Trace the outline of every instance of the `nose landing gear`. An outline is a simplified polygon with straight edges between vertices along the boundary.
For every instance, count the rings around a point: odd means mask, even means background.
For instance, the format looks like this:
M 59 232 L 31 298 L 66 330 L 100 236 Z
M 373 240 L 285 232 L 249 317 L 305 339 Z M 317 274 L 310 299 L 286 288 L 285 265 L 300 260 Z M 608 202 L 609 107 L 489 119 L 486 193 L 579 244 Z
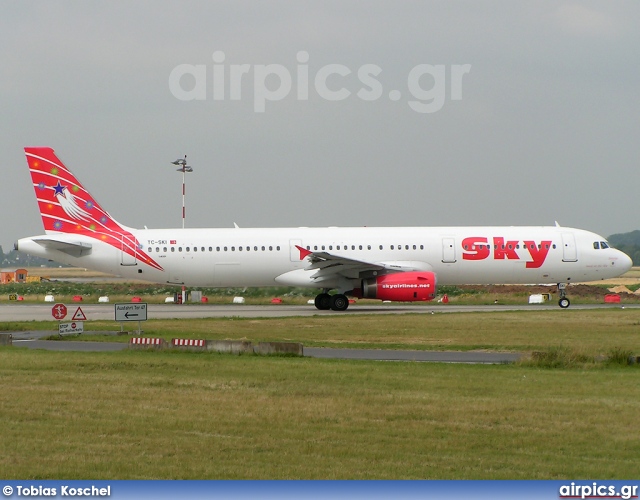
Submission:
M 559 283 L 557 284 L 559 295 L 559 299 L 558 303 L 561 308 L 565 309 L 569 307 L 570 306 L 570 302 L 569 298 L 566 297 L 566 283 Z

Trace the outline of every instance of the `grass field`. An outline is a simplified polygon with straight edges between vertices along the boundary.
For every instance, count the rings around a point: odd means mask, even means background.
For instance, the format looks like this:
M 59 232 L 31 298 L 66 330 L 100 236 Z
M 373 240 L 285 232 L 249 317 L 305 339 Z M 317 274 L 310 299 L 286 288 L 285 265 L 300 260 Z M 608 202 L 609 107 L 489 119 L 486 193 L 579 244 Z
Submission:
M 0 375 L 3 382 L 1 417 L 0 466 L 4 478 L 131 479 L 259 478 L 282 479 L 464 478 L 471 479 L 636 478 L 640 465 L 640 435 L 637 424 L 640 407 L 640 370 L 633 367 L 603 366 L 591 369 L 545 369 L 515 365 L 496 366 L 325 360 L 316 359 L 134 351 L 108 353 L 50 352 L 0 348 Z
M 640 469 L 640 366 L 623 364 L 628 353 L 640 354 L 640 309 L 614 307 L 610 309 L 406 315 L 321 315 L 303 318 L 246 319 L 152 320 L 142 323 L 146 336 L 263 341 L 296 341 L 308 346 L 451 350 L 483 349 L 544 354 L 518 364 L 489 366 L 224 355 L 204 353 L 130 351 L 97 353 L 33 351 L 19 348 L 0 348 L 1 406 L 0 469 L 6 479 L 602 479 L 635 479 Z M 56 322 L 0 323 L 0 331 L 56 328 Z M 85 330 L 119 330 L 117 322 L 87 321 Z M 454 297 L 461 301 L 493 303 L 493 294 Z M 129 337 L 82 335 L 79 340 L 127 341 Z M 602 361 L 619 352 L 622 364 Z M 522 301 L 526 294 L 511 295 L 509 300 Z
M 226 339 L 235 340 L 300 342 L 308 346 L 435 350 L 485 350 L 525 352 L 560 347 L 594 356 L 605 355 L 613 349 L 620 348 L 640 354 L 640 309 L 615 307 L 608 309 L 582 310 L 534 310 L 530 311 L 388 315 L 321 315 L 310 317 L 247 319 L 234 318 L 181 320 L 150 320 L 143 323 L 144 334 L 169 340 L 176 337 L 215 340 Z M 57 330 L 57 322 L 0 322 L 0 331 L 36 329 Z M 119 330 L 119 324 L 112 321 L 86 321 L 84 330 Z M 82 335 L 72 340 L 127 342 L 128 336 Z M 137 324 L 127 326 L 137 329 Z

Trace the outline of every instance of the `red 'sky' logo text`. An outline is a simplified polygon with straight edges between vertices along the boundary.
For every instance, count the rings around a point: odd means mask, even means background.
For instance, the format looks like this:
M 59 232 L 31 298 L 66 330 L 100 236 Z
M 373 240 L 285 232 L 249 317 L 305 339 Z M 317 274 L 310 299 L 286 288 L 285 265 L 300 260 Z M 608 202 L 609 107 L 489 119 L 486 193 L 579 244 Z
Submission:
M 483 260 L 489 258 L 493 248 L 493 260 L 500 260 L 508 259 L 517 260 L 521 260 L 516 250 L 520 245 L 519 240 L 509 240 L 505 242 L 503 237 L 493 237 L 493 246 L 489 245 L 487 237 L 469 237 L 462 240 L 463 252 L 463 260 Z M 532 240 L 524 240 L 522 247 L 527 250 L 532 260 L 526 262 L 526 268 L 540 268 L 544 262 L 549 251 L 552 242 L 547 240 L 542 241 L 538 244 Z

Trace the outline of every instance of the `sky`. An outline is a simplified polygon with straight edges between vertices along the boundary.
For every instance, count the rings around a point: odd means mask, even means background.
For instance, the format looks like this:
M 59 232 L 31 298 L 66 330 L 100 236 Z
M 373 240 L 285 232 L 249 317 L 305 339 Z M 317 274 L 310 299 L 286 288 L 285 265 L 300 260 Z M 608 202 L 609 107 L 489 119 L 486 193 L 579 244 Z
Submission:
M 640 50 L 640 3 L 633 1 L 306 1 L 60 1 L 0 0 L 0 94 L 1 152 L 0 243 L 7 252 L 16 239 L 43 233 L 24 154 L 24 146 L 50 146 L 113 218 L 130 227 L 181 227 L 182 176 L 170 162 L 185 155 L 194 172 L 186 174 L 186 227 L 399 226 L 512 225 L 560 225 L 591 230 L 605 236 L 640 229 L 636 195 L 640 188 Z

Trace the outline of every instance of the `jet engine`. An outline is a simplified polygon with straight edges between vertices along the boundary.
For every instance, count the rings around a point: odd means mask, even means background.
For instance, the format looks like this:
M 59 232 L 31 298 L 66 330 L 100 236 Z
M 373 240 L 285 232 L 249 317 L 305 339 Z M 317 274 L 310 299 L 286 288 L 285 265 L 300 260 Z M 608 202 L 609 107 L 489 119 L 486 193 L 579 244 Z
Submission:
M 394 301 L 427 301 L 435 299 L 436 289 L 436 275 L 432 272 L 400 272 L 398 273 L 388 274 L 362 280 L 361 285 L 361 290 L 362 298 L 367 298 Z

